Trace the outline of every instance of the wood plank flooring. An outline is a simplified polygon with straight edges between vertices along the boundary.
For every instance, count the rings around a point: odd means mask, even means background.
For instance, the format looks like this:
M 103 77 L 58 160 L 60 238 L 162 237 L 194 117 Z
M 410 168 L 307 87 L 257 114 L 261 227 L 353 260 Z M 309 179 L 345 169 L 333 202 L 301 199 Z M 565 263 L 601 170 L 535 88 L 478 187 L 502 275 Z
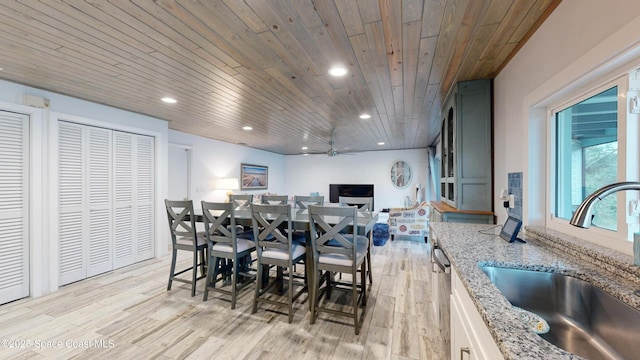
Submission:
M 55 293 L 38 298 L 28 298 L 0 306 L 0 359 L 90 359 L 99 358 L 122 359 L 126 358 L 149 359 L 442 359 L 442 340 L 433 319 L 431 304 L 431 271 L 428 245 L 421 241 L 397 239 L 373 250 L 373 269 L 374 283 L 370 292 L 363 326 L 359 335 L 355 336 L 349 319 L 322 313 L 314 325 L 309 324 L 307 296 L 303 295 L 296 302 L 293 324 L 287 322 L 286 308 L 260 304 L 257 314 L 251 314 L 252 286 L 240 296 L 236 310 L 230 310 L 230 300 L 224 295 L 210 292 L 208 301 L 202 302 L 204 280 L 199 281 L 196 296 L 191 298 L 189 285 L 175 282 L 171 291 L 166 291 L 170 257 L 154 259 L 65 286 Z M 348 299 L 336 292 L 331 299 L 348 304 Z M 186 256 L 179 261 L 184 264 L 189 261 Z

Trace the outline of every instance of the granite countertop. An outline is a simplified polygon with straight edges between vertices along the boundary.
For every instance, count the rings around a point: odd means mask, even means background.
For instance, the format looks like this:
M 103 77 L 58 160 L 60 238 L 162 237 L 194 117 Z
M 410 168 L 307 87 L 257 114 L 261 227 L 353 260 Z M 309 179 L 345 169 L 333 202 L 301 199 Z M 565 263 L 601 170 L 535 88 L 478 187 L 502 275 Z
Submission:
M 451 262 L 505 359 L 580 359 L 582 358 L 561 349 L 539 337 L 520 321 L 516 312 L 508 301 L 477 265 L 486 265 L 562 273 L 587 281 L 601 288 L 626 303 L 640 310 L 640 297 L 633 294 L 634 290 L 640 289 L 640 267 L 632 265 L 632 256 L 613 251 L 575 238 L 542 228 L 530 227 L 526 229 L 527 235 L 523 237 L 528 243 L 509 243 L 498 236 L 500 228 L 492 225 L 449 223 L 439 223 L 431 222 L 431 233 Z M 481 231 L 491 235 L 482 234 Z

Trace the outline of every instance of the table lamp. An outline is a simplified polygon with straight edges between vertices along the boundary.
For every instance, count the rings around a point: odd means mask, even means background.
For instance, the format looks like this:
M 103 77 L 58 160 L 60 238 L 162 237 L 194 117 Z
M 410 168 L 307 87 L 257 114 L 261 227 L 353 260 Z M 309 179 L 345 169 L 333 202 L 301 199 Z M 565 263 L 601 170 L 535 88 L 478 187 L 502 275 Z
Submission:
M 233 195 L 233 190 L 235 190 L 239 189 L 239 182 L 238 178 L 220 178 L 215 180 L 215 188 L 218 189 L 223 190 L 227 190 L 226 195 L 226 202 L 229 202 L 229 198 L 232 193 Z

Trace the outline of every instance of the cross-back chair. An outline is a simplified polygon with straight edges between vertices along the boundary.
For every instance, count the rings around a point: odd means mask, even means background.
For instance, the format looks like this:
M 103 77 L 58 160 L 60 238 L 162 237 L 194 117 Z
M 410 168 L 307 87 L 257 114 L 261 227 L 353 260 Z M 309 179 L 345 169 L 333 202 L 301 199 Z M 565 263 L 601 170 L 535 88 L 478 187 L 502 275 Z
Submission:
M 329 207 L 309 205 L 309 214 L 312 243 L 313 273 L 310 285 L 311 313 L 311 324 L 314 324 L 319 312 L 326 312 L 336 315 L 347 316 L 353 319 L 355 334 L 359 333 L 366 306 L 366 259 L 369 243 L 367 237 L 357 235 L 357 207 Z M 337 285 L 341 287 L 346 286 L 351 292 L 352 302 L 351 311 L 337 310 L 333 305 L 323 306 L 323 297 L 325 305 L 328 301 L 332 290 Z M 340 283 L 331 281 L 331 273 L 337 273 L 350 274 L 350 284 L 344 278 Z M 320 280 L 322 276 L 326 279 L 324 289 L 320 290 Z M 362 304 L 362 311 L 359 315 L 359 304 Z M 360 284 L 358 284 L 358 269 L 360 273 Z M 337 220 L 328 222 L 327 217 Z
M 359 211 L 373 211 L 373 197 L 355 197 L 339 196 L 339 206 L 357 206 Z M 367 271 L 370 284 L 372 284 L 371 261 L 371 240 L 369 246 L 367 253 Z
M 252 311 L 256 314 L 259 302 L 288 307 L 288 320 L 290 324 L 293 319 L 293 303 L 305 290 L 307 286 L 301 286 L 300 290 L 294 294 L 294 265 L 303 261 L 306 255 L 306 247 L 293 241 L 293 235 L 291 217 L 291 207 L 286 204 L 280 205 L 252 204 L 251 207 L 254 236 L 257 251 L 257 279 L 263 279 L 264 271 L 269 272 L 269 266 L 277 266 L 278 279 L 269 283 L 263 288 L 260 281 L 256 281 Z M 288 270 L 287 277 L 288 282 L 287 295 L 287 301 L 283 302 L 268 298 L 264 296 L 274 285 L 282 281 L 284 270 Z
M 191 284 L 191 296 L 195 296 L 196 288 L 196 281 L 205 277 L 205 267 L 207 247 L 207 243 L 204 234 L 196 232 L 195 217 L 192 200 L 182 201 L 174 201 L 165 199 L 165 206 L 168 218 L 172 245 L 172 259 L 168 283 L 167 290 L 171 290 L 173 281 L 177 281 Z M 177 271 L 175 271 L 178 251 L 188 251 L 192 253 L 192 263 L 190 267 Z M 192 270 L 192 275 L 190 280 L 185 279 L 177 276 Z M 201 276 L 197 276 L 197 268 L 200 267 Z M 200 260 L 197 259 L 199 254 Z
M 231 203 L 215 203 L 202 201 L 202 209 L 204 218 L 205 232 L 209 248 L 209 264 L 203 300 L 207 300 L 209 291 L 216 291 L 231 296 L 231 308 L 235 309 L 239 291 L 250 283 L 255 277 L 255 273 L 250 273 L 246 271 L 241 271 L 239 264 L 242 259 L 252 254 L 255 250 L 255 243 L 251 240 L 237 237 L 237 232 L 235 214 L 235 206 Z M 215 287 L 222 269 L 223 260 L 227 261 L 230 265 L 231 290 Z M 246 281 L 239 283 L 240 277 Z

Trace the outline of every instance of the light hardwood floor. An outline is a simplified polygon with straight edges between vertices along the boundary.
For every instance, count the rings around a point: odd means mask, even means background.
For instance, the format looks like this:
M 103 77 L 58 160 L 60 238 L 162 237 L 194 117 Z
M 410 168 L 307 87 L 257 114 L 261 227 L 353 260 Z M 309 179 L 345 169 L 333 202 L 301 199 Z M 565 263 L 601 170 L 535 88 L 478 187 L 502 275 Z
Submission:
M 322 313 L 314 325 L 309 325 L 307 295 L 301 296 L 296 303 L 293 324 L 287 322 L 286 308 L 275 308 L 262 303 L 256 314 L 251 314 L 252 289 L 243 293 L 235 310 L 231 310 L 228 298 L 221 294 L 209 293 L 209 301 L 202 302 L 204 280 L 199 281 L 196 296 L 190 297 L 189 285 L 175 282 L 171 291 L 166 291 L 170 257 L 154 259 L 65 286 L 55 293 L 35 299 L 29 298 L 0 306 L 0 359 L 89 359 L 99 358 L 122 359 L 363 359 L 441 359 L 443 345 L 431 310 L 431 271 L 428 245 L 421 241 L 397 239 L 373 250 L 373 281 L 361 333 L 356 337 L 349 319 Z M 8 348 L 8 344 L 21 346 L 25 349 Z

